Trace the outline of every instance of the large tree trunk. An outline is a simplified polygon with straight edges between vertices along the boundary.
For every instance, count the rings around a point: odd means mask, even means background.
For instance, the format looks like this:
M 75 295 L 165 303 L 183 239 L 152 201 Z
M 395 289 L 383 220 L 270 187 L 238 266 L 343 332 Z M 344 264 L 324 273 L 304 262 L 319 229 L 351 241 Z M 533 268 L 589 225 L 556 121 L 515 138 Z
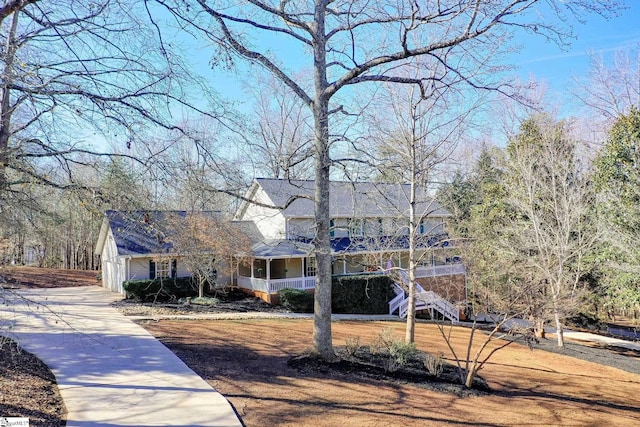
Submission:
M 5 64 L 2 74 L 3 74 L 0 98 L 0 192 L 5 191 L 7 186 L 6 171 L 6 167 L 9 160 L 9 142 L 11 130 L 11 111 L 10 88 L 13 81 L 13 64 L 16 50 L 15 37 L 18 21 L 18 11 L 14 11 L 10 30 L 2 53 Z
M 329 98 L 326 92 L 327 87 L 325 39 L 325 24 L 323 7 L 317 5 L 315 14 L 316 34 L 316 43 L 314 47 L 314 67 L 315 97 L 313 106 L 315 133 L 315 217 L 316 226 L 315 247 L 317 273 L 314 303 L 314 318 L 313 351 L 322 358 L 328 360 L 336 359 L 332 343 L 331 320 L 331 294 L 332 288 L 330 230 L 329 189 L 330 165 L 328 123 L 329 119 Z

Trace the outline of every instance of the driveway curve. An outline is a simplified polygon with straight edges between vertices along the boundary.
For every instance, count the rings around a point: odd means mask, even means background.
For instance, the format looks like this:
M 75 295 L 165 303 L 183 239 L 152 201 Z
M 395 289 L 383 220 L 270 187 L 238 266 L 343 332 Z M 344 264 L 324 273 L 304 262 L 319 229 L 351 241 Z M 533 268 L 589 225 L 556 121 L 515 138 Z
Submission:
M 37 356 L 48 365 L 56 377 L 59 389 L 67 409 L 67 426 L 98 427 L 123 426 L 243 426 L 227 400 L 183 363 L 180 359 L 141 327 L 126 318 L 111 307 L 110 303 L 122 297 L 99 287 L 74 287 L 17 291 L 16 295 L 5 295 L 6 303 L 0 307 L 4 333 L 15 339 L 23 348 Z

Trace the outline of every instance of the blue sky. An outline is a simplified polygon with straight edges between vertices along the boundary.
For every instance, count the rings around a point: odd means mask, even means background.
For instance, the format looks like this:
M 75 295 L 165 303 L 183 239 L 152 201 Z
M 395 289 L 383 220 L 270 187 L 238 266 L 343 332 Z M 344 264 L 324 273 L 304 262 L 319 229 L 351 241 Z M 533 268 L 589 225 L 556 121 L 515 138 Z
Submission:
M 521 51 L 511 56 L 509 62 L 517 67 L 516 73 L 521 79 L 526 81 L 533 77 L 539 82 L 547 84 L 552 95 L 556 98 L 564 99 L 574 77 L 586 76 L 589 68 L 589 52 L 593 51 L 603 55 L 608 60 L 616 50 L 637 47 L 640 43 L 640 0 L 627 0 L 628 8 L 622 11 L 619 16 L 606 20 L 600 16 L 590 15 L 584 24 L 574 23 L 573 27 L 576 38 L 570 40 L 570 46 L 563 49 L 539 36 L 532 36 L 520 33 L 513 42 L 521 46 Z M 207 64 L 200 64 L 201 69 L 208 68 L 205 72 L 212 80 L 221 94 L 235 99 L 242 98 L 238 85 L 231 76 L 227 75 L 218 68 L 212 73 Z M 211 54 L 206 50 L 202 50 L 200 60 L 204 62 Z M 271 48 L 278 50 L 276 45 Z
M 538 81 L 547 83 L 551 91 L 562 93 L 569 88 L 573 76 L 583 76 L 587 74 L 589 67 L 588 52 L 593 51 L 603 55 L 605 59 L 610 58 L 616 50 L 636 47 L 640 42 L 640 0 L 628 0 L 628 9 L 621 12 L 620 16 L 607 20 L 598 16 L 590 16 L 585 24 L 575 23 L 574 28 L 575 40 L 571 40 L 571 45 L 567 50 L 562 50 L 555 44 L 546 41 L 539 37 L 522 36 L 516 41 L 523 46 L 519 54 L 513 56 L 513 64 L 518 67 L 518 75 L 526 81 L 533 75 Z

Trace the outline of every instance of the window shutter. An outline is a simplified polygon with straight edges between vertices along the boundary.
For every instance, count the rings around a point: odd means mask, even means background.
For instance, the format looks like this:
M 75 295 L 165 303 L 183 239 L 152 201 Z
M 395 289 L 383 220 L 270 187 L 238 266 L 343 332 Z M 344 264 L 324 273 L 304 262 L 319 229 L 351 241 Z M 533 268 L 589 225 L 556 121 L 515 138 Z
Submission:
M 176 278 L 177 274 L 177 260 L 173 259 L 171 265 L 171 278 Z
M 149 278 L 151 279 L 155 279 L 156 277 L 156 266 L 154 261 L 152 260 L 150 260 L 149 265 Z

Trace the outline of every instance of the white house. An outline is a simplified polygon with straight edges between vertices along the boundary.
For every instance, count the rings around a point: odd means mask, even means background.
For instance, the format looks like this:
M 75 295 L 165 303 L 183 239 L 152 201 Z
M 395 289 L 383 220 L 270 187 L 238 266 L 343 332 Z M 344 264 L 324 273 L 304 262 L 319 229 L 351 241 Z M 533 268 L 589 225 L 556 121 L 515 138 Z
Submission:
M 258 295 L 268 301 L 282 288 L 314 289 L 316 272 L 313 242 L 314 234 L 314 182 L 301 180 L 257 179 L 246 193 L 245 199 L 235 215 L 235 220 L 253 222 L 264 238 L 253 246 L 253 262 L 249 265 L 238 265 L 237 285 Z M 330 230 L 333 259 L 333 273 L 337 275 L 379 271 L 391 268 L 399 270 L 408 267 L 409 203 L 409 185 L 365 182 L 331 182 L 330 187 Z M 457 302 L 466 299 L 465 270 L 454 248 L 450 243 L 445 228 L 445 219 L 451 215 L 438 202 L 423 194 L 418 194 L 416 212 L 420 220 L 416 230 L 419 237 L 417 244 L 421 257 L 421 265 L 417 271 L 422 292 L 433 294 L 444 301 Z M 397 309 L 402 314 L 404 299 L 399 296 Z
M 165 212 L 155 211 L 115 211 L 109 210 L 105 214 L 96 246 L 95 253 L 101 256 L 102 270 L 102 286 L 124 295 L 123 282 L 128 280 L 176 277 L 189 277 L 191 274 L 179 257 L 171 254 L 171 244 L 166 241 L 165 219 L 169 214 L 183 216 L 187 213 L 180 211 Z
M 229 281 L 244 290 L 271 302 L 275 301 L 278 291 L 284 288 L 315 289 L 316 271 L 313 241 L 315 235 L 314 222 L 314 181 L 298 180 L 256 179 L 245 195 L 244 200 L 235 215 L 233 223 L 240 225 L 253 243 L 249 262 L 238 264 L 235 277 L 229 277 Z M 331 243 L 333 258 L 332 268 L 335 275 L 359 274 L 369 272 L 400 271 L 408 267 L 409 205 L 409 185 L 363 182 L 332 182 L 330 189 Z M 186 277 L 191 275 L 184 262 L 174 254 L 167 237 L 172 231 L 167 229 L 167 215 L 187 215 L 183 212 L 136 211 L 132 212 L 106 211 L 95 253 L 102 255 L 102 286 L 123 294 L 122 283 L 127 280 L 163 277 Z M 422 308 L 446 311 L 452 319 L 456 310 L 450 303 L 466 300 L 465 269 L 446 233 L 445 220 L 451 214 L 430 197 L 418 193 L 417 214 L 419 218 L 417 246 L 422 260 L 417 275 L 423 299 L 432 301 L 431 306 L 425 302 Z M 390 303 L 390 312 L 402 315 L 406 310 L 406 295 L 401 286 L 396 287 L 397 298 Z

